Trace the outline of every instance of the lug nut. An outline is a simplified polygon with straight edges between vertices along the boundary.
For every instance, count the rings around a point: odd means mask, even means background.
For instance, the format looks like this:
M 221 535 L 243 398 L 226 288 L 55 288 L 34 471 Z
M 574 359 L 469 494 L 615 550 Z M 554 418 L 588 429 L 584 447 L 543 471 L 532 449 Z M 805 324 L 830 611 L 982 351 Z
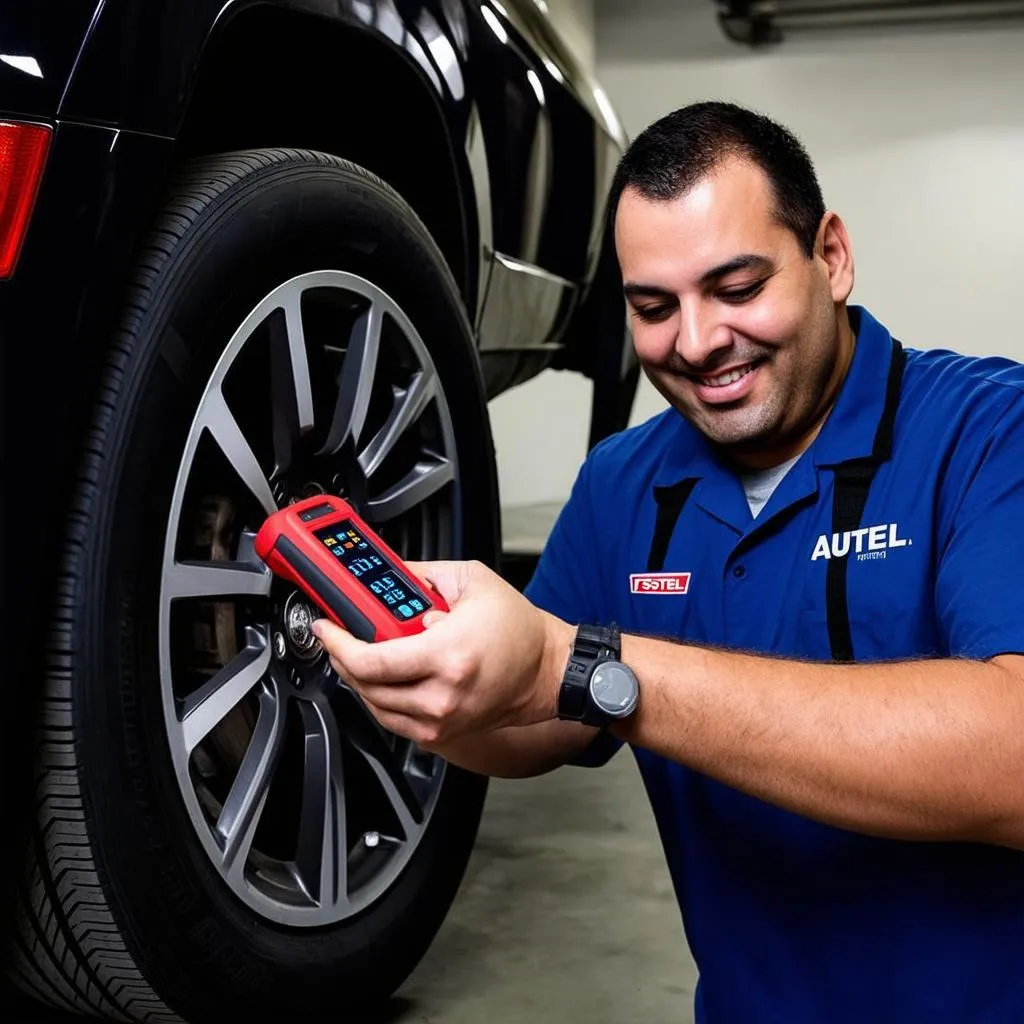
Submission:
M 275 632 L 273 639 L 274 652 L 279 659 L 284 659 L 286 655 L 287 651 L 285 638 L 281 632 Z

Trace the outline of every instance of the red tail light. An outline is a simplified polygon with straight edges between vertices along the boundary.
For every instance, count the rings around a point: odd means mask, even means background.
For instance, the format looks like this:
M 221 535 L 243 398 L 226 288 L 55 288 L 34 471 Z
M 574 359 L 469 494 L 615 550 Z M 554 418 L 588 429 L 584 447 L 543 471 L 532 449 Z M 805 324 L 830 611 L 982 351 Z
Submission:
M 52 135 L 51 129 L 45 125 L 13 123 L 0 121 L 0 279 L 10 278 L 14 271 L 36 197 Z

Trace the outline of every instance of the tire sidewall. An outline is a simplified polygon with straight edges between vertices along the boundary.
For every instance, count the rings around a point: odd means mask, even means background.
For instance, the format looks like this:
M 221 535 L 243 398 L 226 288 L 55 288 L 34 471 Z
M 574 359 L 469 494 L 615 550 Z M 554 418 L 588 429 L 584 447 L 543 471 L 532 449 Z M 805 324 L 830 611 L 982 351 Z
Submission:
M 144 268 L 146 299 L 130 301 L 125 331 L 131 342 L 99 425 L 103 454 L 90 494 L 83 571 L 77 573 L 78 651 L 73 693 L 78 713 L 81 781 L 92 845 L 109 902 L 130 951 L 159 996 L 192 1021 L 216 1014 L 219 1008 L 286 1006 L 291 1013 L 343 1000 L 356 991 L 369 998 L 391 992 L 418 962 L 441 922 L 458 885 L 474 838 L 485 781 L 447 765 L 445 785 L 419 848 L 399 880 L 367 912 L 331 927 L 292 930 L 261 919 L 227 889 L 201 847 L 181 798 L 168 749 L 161 702 L 156 636 L 161 558 L 174 482 L 191 422 L 207 382 L 233 331 L 260 299 L 285 280 L 310 270 L 333 269 L 356 273 L 384 289 L 410 317 L 431 353 L 450 407 L 462 479 L 463 556 L 494 561 L 492 454 L 476 368 L 467 357 L 472 336 L 456 288 L 429 236 L 396 197 L 368 176 L 334 162 L 293 155 L 253 171 L 212 200 L 165 257 Z

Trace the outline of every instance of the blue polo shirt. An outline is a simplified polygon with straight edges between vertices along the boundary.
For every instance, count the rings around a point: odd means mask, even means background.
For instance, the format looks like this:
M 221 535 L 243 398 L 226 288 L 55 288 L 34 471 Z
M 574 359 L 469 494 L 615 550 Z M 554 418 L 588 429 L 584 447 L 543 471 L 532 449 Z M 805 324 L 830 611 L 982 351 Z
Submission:
M 586 459 L 526 592 L 533 602 L 572 623 L 619 624 L 624 632 L 654 634 L 773 655 L 831 661 L 825 577 L 832 558 L 846 557 L 848 615 L 855 660 L 963 657 L 981 659 L 1024 650 L 1024 369 L 1008 360 L 908 349 L 894 426 L 892 456 L 877 470 L 857 532 L 832 536 L 834 465 L 871 455 L 883 406 L 893 341 L 866 309 L 850 310 L 857 341 L 848 377 L 822 430 L 753 520 L 739 479 L 718 461 L 703 437 L 672 409 L 601 443 Z M 768 804 L 643 749 L 633 748 L 660 833 L 691 949 L 700 973 L 695 1017 L 710 1024 L 922 1022 L 1024 1022 L 1024 852 L 982 844 L 894 841 L 832 827 Z M 664 551 L 663 571 L 688 575 L 666 592 L 636 591 L 629 579 L 646 571 L 657 520 L 655 489 L 694 481 Z M 600 765 L 617 745 L 605 734 L 580 762 Z

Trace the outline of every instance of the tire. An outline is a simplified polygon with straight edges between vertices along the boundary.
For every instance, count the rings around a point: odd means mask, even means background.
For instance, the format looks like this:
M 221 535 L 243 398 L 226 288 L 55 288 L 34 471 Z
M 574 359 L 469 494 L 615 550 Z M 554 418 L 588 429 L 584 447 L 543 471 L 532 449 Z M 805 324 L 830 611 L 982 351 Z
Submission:
M 279 394 L 281 333 L 254 333 L 229 364 L 218 393 L 242 404 L 232 408 L 278 504 L 300 496 L 300 465 L 340 469 L 332 482 L 364 511 L 374 503 L 373 476 L 354 461 L 360 443 L 410 396 L 415 373 L 436 375 L 436 394 L 381 462 L 385 496 L 397 494 L 401 460 L 448 469 L 449 482 L 414 506 L 379 500 L 384 534 L 405 556 L 497 559 L 497 504 L 493 449 L 470 327 L 457 289 L 437 247 L 409 207 L 382 181 L 341 159 L 305 151 L 269 149 L 208 158 L 190 165 L 177 180 L 145 246 L 102 377 L 63 547 L 36 749 L 37 819 L 19 896 L 10 976 L 23 991 L 63 1009 L 133 1021 L 212 1021 L 228 1014 L 287 1019 L 330 1013 L 334 1021 L 351 1020 L 398 989 L 428 948 L 461 883 L 479 822 L 487 781 L 405 747 L 378 729 L 320 662 L 277 662 L 181 764 L 175 708 L 197 706 L 188 694 L 211 643 L 266 643 L 252 632 L 280 613 L 280 592 L 170 602 L 169 568 L 181 544 L 203 543 L 186 530 L 187 512 L 213 500 L 189 491 L 208 479 L 238 500 L 220 497 L 209 559 L 239 559 L 262 510 L 240 481 L 242 457 L 228 457 L 205 417 L 238 328 L 265 297 L 289 286 L 300 298 L 312 402 L 333 378 L 315 361 L 338 357 L 334 317 L 348 317 L 352 354 L 361 302 L 392 310 L 376 351 L 379 366 L 360 426 L 350 417 L 345 437 L 303 414 L 295 349 L 288 348 L 294 375 Z M 233 715 L 255 730 L 275 699 L 280 713 L 272 788 L 264 788 L 254 840 L 234 878 L 218 867 L 195 807 L 228 807 L 233 789 L 220 745 L 197 770 L 195 760 Z M 356 849 L 350 816 L 399 815 L 396 780 L 422 787 L 424 822 L 371 847 L 371 830 L 359 842 L 366 885 L 355 900 L 355 852 L 332 900 L 300 863 L 302 851 Z M 288 848 L 288 808 L 317 781 L 310 736 L 323 740 L 324 762 L 356 772 L 341 804 L 334 773 L 326 778 L 325 845 L 309 846 L 317 815 L 296 809 L 296 846 Z M 373 796 L 372 772 L 387 759 L 381 740 L 404 751 L 402 769 L 389 762 L 378 786 L 392 804 Z M 286 762 L 296 720 L 305 731 L 302 763 Z M 252 730 L 236 754 L 239 777 L 258 734 Z M 233 613 L 206 631 L 207 605 Z M 178 665 L 188 665 L 188 686 L 178 695 Z M 387 390 L 395 403 L 390 414 L 378 408 Z M 301 484 L 314 491 L 325 487 L 318 476 Z M 269 373 L 253 370 L 269 352 Z M 202 679 L 219 678 L 216 663 Z

